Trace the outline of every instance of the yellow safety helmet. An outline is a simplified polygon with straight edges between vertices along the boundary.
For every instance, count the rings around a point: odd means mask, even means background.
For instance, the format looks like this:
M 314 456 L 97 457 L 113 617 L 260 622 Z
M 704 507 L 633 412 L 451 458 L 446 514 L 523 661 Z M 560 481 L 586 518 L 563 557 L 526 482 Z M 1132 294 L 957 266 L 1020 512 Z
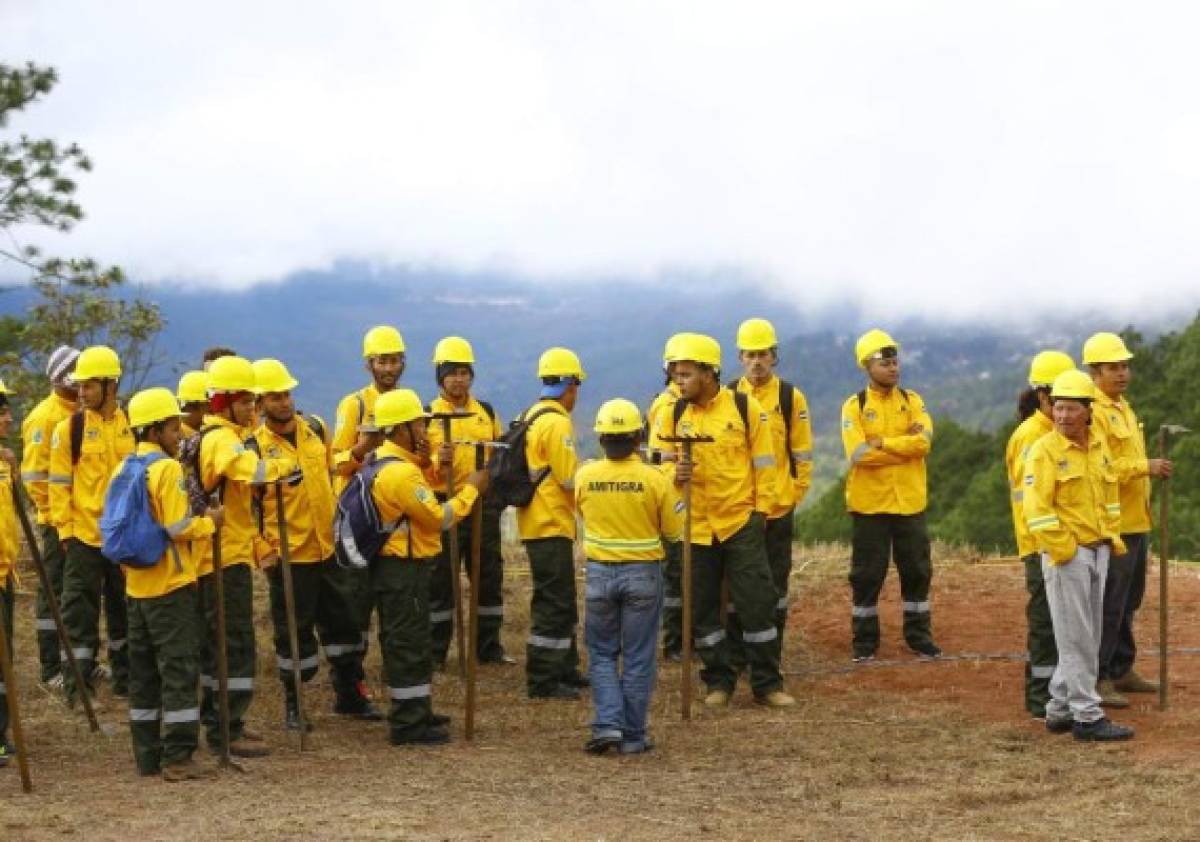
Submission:
M 602 435 L 607 434 L 617 435 L 638 432 L 643 428 L 643 421 L 638 407 L 632 402 L 626 399 L 618 398 L 604 402 L 598 410 L 594 427 L 595 432 Z
M 1062 398 L 1092 401 L 1095 396 L 1095 387 L 1091 378 L 1083 372 L 1076 369 L 1071 369 L 1060 374 L 1054 379 L 1051 389 L 1051 399 Z
M 1074 369 L 1075 365 L 1070 356 L 1063 352 L 1055 350 L 1046 350 L 1038 353 L 1031 362 L 1028 381 L 1030 386 L 1036 388 L 1051 386 L 1059 374 Z
M 208 382 L 207 389 L 209 394 L 247 392 L 258 394 L 258 390 L 253 365 L 249 360 L 238 356 L 225 356 L 212 361 L 208 370 Z
M 154 387 L 136 393 L 130 400 L 128 406 L 128 417 L 130 426 L 136 429 L 144 428 L 163 420 L 182 415 L 179 402 L 169 389 L 161 387 Z
M 207 394 L 208 378 L 207 372 L 199 370 L 185 372 L 181 377 L 177 387 L 176 397 L 181 404 L 186 404 L 199 402 L 207 404 L 208 398 Z
M 363 338 L 363 357 L 368 358 L 388 354 L 397 354 L 405 352 L 405 344 L 399 331 L 392 326 L 382 325 L 369 329 Z
M 70 377 L 73 382 L 78 383 L 93 379 L 118 379 L 122 373 L 120 362 L 118 356 L 114 350 L 106 346 L 98 345 L 89 347 L 80 353 L 74 370 Z
M 286 367 L 281 361 L 270 358 L 255 360 L 252 366 L 255 377 L 256 388 L 259 394 L 289 392 L 300 384 L 290 373 Z
M 381 430 L 428 416 L 420 398 L 415 391 L 408 389 L 395 389 L 381 394 L 375 403 L 374 418 L 376 427 Z
M 677 347 L 675 362 L 684 361 L 689 361 L 708 365 L 718 369 L 721 367 L 721 351 L 719 341 L 707 335 L 691 333 L 683 336 Z
M 432 362 L 436 365 L 444 363 L 454 363 L 470 365 L 474 365 L 475 361 L 472 347 L 466 339 L 456 336 L 449 336 L 439 340 L 435 348 Z
M 900 346 L 890 335 L 880 329 L 871 329 L 858 338 L 855 348 L 856 360 L 859 366 L 865 370 L 867 359 L 886 348 L 894 348 L 898 351 Z
M 1088 338 L 1083 347 L 1083 361 L 1085 365 L 1092 365 L 1125 361 L 1131 359 L 1134 355 L 1129 351 L 1122 338 L 1117 334 L 1109 332 L 1099 332 Z
M 690 332 L 681 332 L 673 335 L 666 341 L 664 348 L 663 359 L 664 365 L 667 365 L 678 360 L 678 355 L 680 344 L 686 342 L 687 337 L 692 336 Z
M 774 327 L 768 320 L 760 318 L 751 318 L 742 322 L 737 331 L 736 344 L 739 351 L 762 351 L 777 347 L 778 341 Z
M 537 373 L 539 378 L 554 377 L 574 377 L 581 381 L 586 380 L 586 374 L 577 355 L 571 350 L 561 347 L 552 347 L 543 352 L 539 360 Z

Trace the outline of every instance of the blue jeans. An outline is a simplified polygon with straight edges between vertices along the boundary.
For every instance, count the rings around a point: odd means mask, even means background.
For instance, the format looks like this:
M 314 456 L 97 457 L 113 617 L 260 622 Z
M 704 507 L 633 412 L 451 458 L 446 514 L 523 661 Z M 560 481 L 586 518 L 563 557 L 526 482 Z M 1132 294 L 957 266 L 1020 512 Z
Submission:
M 586 573 L 586 600 L 585 637 L 589 655 L 589 671 L 595 715 L 592 725 L 593 738 L 617 737 L 621 739 L 623 751 L 637 752 L 645 748 L 647 711 L 656 677 L 656 639 L 664 595 L 661 563 L 607 563 L 588 561 Z M 618 660 L 623 662 L 618 676 Z

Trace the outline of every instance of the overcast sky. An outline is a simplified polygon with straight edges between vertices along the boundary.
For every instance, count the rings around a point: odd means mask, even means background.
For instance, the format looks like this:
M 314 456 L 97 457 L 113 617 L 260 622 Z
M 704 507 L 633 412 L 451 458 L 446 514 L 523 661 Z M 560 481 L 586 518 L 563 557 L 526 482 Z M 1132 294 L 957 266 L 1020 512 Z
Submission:
M 97 2 L 41 3 L 0 0 L 0 62 L 32 60 L 60 68 L 61 86 L 7 129 L 79 141 L 96 160 L 80 191 L 89 219 L 57 249 L 122 263 L 139 278 L 237 286 L 329 265 L 339 258 L 504 271 L 553 283 L 614 274 L 652 279 L 665 270 L 717 268 L 754 279 L 805 305 L 847 296 L 881 309 L 964 316 L 1104 302 L 1131 314 L 1200 305 L 1200 4 L 1005 2 L 567 2 Z

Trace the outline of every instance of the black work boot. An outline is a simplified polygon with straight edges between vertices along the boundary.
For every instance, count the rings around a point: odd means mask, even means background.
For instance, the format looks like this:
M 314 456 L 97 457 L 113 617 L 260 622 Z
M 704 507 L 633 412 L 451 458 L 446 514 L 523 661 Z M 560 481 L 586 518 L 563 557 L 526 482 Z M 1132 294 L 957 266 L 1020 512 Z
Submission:
M 335 697 L 334 710 L 336 714 L 364 721 L 382 721 L 384 716 L 365 694 L 365 683 L 357 681 L 357 672 L 352 665 L 340 665 L 335 668 L 334 681 Z
M 300 730 L 301 724 L 299 706 L 295 693 L 290 689 L 285 692 L 285 730 L 292 731 L 296 731 Z M 304 723 L 305 731 L 310 733 L 314 728 L 313 724 L 306 719 Z
M 1073 733 L 1075 741 L 1097 741 L 1101 742 L 1114 741 L 1120 741 L 1132 739 L 1134 735 L 1134 729 L 1114 723 L 1105 716 L 1100 719 L 1090 723 L 1074 722 Z

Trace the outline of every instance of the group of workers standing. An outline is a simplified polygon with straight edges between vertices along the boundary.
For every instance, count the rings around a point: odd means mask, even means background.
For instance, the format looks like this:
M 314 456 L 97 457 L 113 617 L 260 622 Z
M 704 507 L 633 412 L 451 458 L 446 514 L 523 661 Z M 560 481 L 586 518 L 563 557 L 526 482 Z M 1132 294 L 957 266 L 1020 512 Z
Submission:
M 280 360 L 245 360 L 224 347 L 205 352 L 204 369 L 185 373 L 176 391 L 147 388 L 119 406 L 120 359 L 108 347 L 60 348 L 47 361 L 52 391 L 24 420 L 20 476 L 35 506 L 42 554 L 84 686 L 65 669 L 47 593 L 39 593 L 37 625 L 42 681 L 75 701 L 101 678 L 99 620 L 103 605 L 112 693 L 127 697 L 138 772 L 177 781 L 213 773 L 193 758 L 203 725 L 209 747 L 247 758 L 268 753 L 262 737 L 246 725 L 257 672 L 252 610 L 255 567 L 266 574 L 287 729 L 308 729 L 290 677 L 314 678 L 323 649 L 341 716 L 386 721 L 393 745 L 432 745 L 449 740 L 449 718 L 432 710 L 432 674 L 446 659 L 458 603 L 453 585 L 474 536 L 480 548 L 477 658 L 480 663 L 514 664 L 501 642 L 503 603 L 500 516 L 505 501 L 483 455 L 511 449 L 528 488 L 516 511 L 517 528 L 529 558 L 533 586 L 524 667 L 529 698 L 575 700 L 590 685 L 595 712 L 587 751 L 637 754 L 652 749 L 646 716 L 656 675 L 660 628 L 664 657 L 677 660 L 682 647 L 683 547 L 692 559 L 692 631 L 708 708 L 727 707 L 744 672 L 755 702 L 771 707 L 793 706 L 780 670 L 791 566 L 794 513 L 810 486 L 813 444 L 807 399 L 777 375 L 778 340 L 769 321 L 750 318 L 736 332 L 740 378 L 724 381 L 721 345 L 702 333 L 676 333 L 663 350 L 664 388 L 645 412 L 620 397 L 603 403 L 593 425 L 604 458 L 579 465 L 572 416 L 586 372 L 574 351 L 550 347 L 538 359 L 539 398 L 506 429 L 493 406 L 475 393 L 475 353 L 463 337 L 444 337 L 432 356 L 439 394 L 429 405 L 400 384 L 408 356 L 399 330 L 377 325 L 362 340 L 368 384 L 340 401 L 333 430 L 292 403 L 297 381 Z M 1037 356 L 1008 455 L 1016 529 L 1031 594 L 1027 706 L 1053 731 L 1073 729 L 1080 739 L 1115 739 L 1130 734 L 1104 719 L 1099 707 L 1154 687 L 1134 672 L 1131 621 L 1144 589 L 1149 475 L 1169 475 L 1171 463 L 1147 459 L 1137 420 L 1121 394 L 1128 383 L 1128 353 L 1116 336 L 1098 333 L 1083 350 L 1091 378 L 1057 352 Z M 868 383 L 841 406 L 841 434 L 849 468 L 846 497 L 853 524 L 850 572 L 853 660 L 871 661 L 879 645 L 878 600 L 891 558 L 899 569 L 905 643 L 921 657 L 938 657 L 930 622 L 931 549 L 924 519 L 932 422 L 919 394 L 899 385 L 899 344 L 878 329 L 857 341 L 854 356 Z M 103 553 L 107 495 L 116 478 L 133 469 L 144 475 L 149 508 L 167 539 L 160 557 L 145 565 L 111 562 Z M 351 564 L 339 564 L 340 520 L 356 496 L 381 525 L 378 550 Z M 0 493 L 0 579 L 9 629 L 17 538 L 12 495 Z M 374 612 L 390 709 L 384 715 L 372 702 L 362 669 Z M 575 560 L 578 522 L 586 559 L 585 622 L 588 675 L 580 671 Z M 228 715 L 224 731 L 216 702 L 218 647 L 224 645 Z M 0 482 L 12 486 L 14 456 L 3 452 Z M 224 618 L 219 636 L 214 565 L 219 565 Z M 0 384 L 0 437 L 13 417 Z M 5 706 L 0 703 L 0 752 L 12 752 L 4 736 Z M 289 610 L 295 617 L 298 653 L 289 644 Z M 289 609 L 281 561 L 291 570 Z

